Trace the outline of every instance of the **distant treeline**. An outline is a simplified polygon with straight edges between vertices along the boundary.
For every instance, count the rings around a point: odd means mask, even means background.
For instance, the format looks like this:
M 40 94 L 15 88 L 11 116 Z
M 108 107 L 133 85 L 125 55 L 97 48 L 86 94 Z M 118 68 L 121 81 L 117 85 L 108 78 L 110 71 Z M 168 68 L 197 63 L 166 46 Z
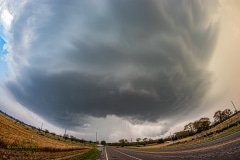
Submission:
M 144 139 L 138 138 L 137 137 L 136 142 L 130 142 L 126 139 L 120 139 L 119 142 L 113 143 L 108 143 L 108 145 L 117 146 L 122 146 L 120 147 L 129 146 L 144 146 L 148 144 L 159 144 L 163 143 L 167 141 L 172 141 L 184 138 L 195 135 L 195 134 L 200 133 L 203 131 L 209 130 L 211 128 L 225 121 L 235 115 L 239 113 L 239 111 L 235 111 L 235 113 L 233 113 L 230 109 L 226 109 L 222 111 L 219 111 L 221 110 L 216 111 L 213 117 L 214 119 L 215 120 L 211 123 L 209 118 L 207 117 L 199 118 L 201 119 L 189 123 L 184 126 L 184 130 L 174 133 L 174 134 L 167 137 L 154 140 L 150 138 L 142 138 Z M 240 120 L 239 120 L 235 122 L 218 130 L 217 130 L 214 132 L 210 132 L 205 135 L 206 136 L 210 136 L 214 134 L 214 133 L 218 133 L 223 131 L 234 126 L 236 126 L 240 124 Z

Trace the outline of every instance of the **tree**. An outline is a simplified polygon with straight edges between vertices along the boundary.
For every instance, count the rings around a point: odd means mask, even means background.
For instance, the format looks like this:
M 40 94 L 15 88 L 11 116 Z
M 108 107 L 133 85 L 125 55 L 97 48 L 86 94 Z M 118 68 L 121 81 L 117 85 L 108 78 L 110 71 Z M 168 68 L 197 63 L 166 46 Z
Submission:
M 50 133 L 49 132 L 46 128 L 44 132 L 46 133 Z
M 128 143 L 127 139 L 122 139 L 120 140 L 119 141 L 120 145 L 121 143 L 121 147 L 122 147 L 126 146 L 124 145 Z
M 77 138 L 71 135 L 70 136 L 71 141 L 77 140 L 75 139 Z
M 54 136 L 56 136 L 56 133 L 52 132 L 50 133 Z
M 63 135 L 64 139 L 69 139 L 69 135 L 67 134 L 65 134 Z
M 141 140 L 141 138 L 137 138 L 136 141 L 139 143 Z
M 223 111 L 218 110 L 217 113 L 216 111 L 213 117 L 214 118 L 214 122 L 219 123 L 227 119 L 232 115 L 232 111 L 230 109 L 226 109 Z
M 191 131 L 187 130 L 183 130 L 183 131 L 176 132 L 174 137 L 176 140 L 179 139 L 186 137 L 190 135 Z
M 157 142 L 159 144 L 164 143 L 164 141 L 161 137 L 161 139 L 158 139 Z
M 214 118 L 214 122 L 218 123 L 221 122 L 222 122 L 222 111 L 218 110 L 219 111 L 216 111 L 213 117 Z
M 148 138 L 143 138 L 143 140 L 144 144 L 143 142 L 144 146 L 145 146 L 147 142 Z
M 143 138 L 143 140 L 145 143 L 148 139 L 149 138 Z
M 102 140 L 101 143 L 101 145 L 106 145 L 106 141 Z
M 151 138 L 148 139 L 150 145 L 151 144 L 153 143 L 153 139 Z
M 232 111 L 229 109 L 225 109 L 222 113 L 222 119 L 223 121 L 227 119 L 232 115 Z
M 205 130 L 209 129 L 210 123 L 211 123 L 209 119 L 210 118 L 204 117 L 202 118 L 198 119 L 200 120 L 194 122 L 193 125 L 197 132 L 198 133 Z
M 193 132 L 195 131 L 194 125 L 191 121 L 190 123 L 184 126 L 184 130 L 186 131 Z
M 123 146 L 124 148 L 124 139 L 120 139 L 119 142 L 122 148 Z

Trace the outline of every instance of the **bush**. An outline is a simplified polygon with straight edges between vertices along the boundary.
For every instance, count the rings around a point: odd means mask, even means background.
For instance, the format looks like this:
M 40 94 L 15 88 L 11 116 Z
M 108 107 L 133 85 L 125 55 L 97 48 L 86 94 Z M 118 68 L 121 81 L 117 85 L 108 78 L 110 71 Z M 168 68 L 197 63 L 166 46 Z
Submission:
M 212 136 L 213 134 L 213 132 L 209 132 L 211 133 L 207 133 L 207 136 Z
M 158 139 L 157 142 L 159 144 L 164 143 L 164 141 L 161 137 L 161 139 Z

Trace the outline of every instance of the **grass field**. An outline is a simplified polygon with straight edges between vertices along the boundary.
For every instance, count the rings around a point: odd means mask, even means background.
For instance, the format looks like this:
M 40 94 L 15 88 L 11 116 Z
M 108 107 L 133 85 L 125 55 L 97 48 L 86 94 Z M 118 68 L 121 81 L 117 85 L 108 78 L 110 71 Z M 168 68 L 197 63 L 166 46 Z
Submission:
M 30 128 L 30 127 L 22 125 L 18 123 L 12 119 L 0 113 L 0 159 L 67 159 L 77 157 L 87 152 L 92 149 L 92 146 L 83 144 L 78 142 L 74 142 L 69 140 L 67 141 L 62 138 L 58 138 L 58 136 L 54 136 L 46 133 L 44 134 Z

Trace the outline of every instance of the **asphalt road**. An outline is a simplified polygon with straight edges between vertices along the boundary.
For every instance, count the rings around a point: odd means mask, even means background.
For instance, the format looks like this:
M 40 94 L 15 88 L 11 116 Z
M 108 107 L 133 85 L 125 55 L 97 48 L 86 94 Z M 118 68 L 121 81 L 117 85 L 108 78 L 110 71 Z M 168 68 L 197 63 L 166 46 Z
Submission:
M 231 135 L 217 140 L 202 144 L 191 146 L 179 148 L 163 149 L 157 149 L 145 151 L 136 151 L 128 150 L 120 148 L 112 147 L 104 147 L 102 150 L 102 155 L 101 160 L 177 160 L 181 159 L 188 160 L 200 160 L 198 159 L 205 160 L 210 160 L 208 159 L 215 160 L 236 160 L 240 159 L 240 132 Z

